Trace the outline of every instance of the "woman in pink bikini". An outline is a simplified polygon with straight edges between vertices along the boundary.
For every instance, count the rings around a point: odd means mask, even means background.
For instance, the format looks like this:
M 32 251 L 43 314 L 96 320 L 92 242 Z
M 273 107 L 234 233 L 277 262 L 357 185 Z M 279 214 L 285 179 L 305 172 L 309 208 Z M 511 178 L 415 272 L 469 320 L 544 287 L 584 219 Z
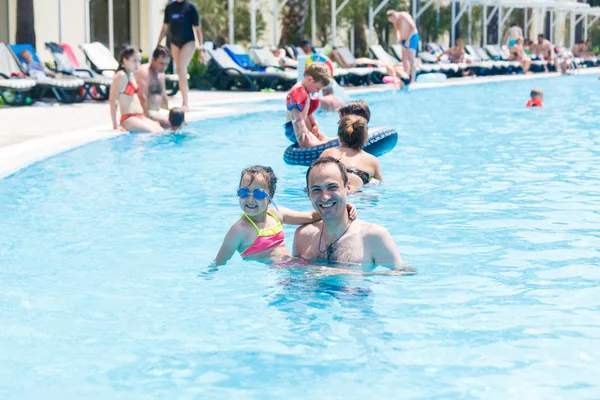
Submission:
M 164 130 L 158 123 L 146 117 L 137 94 L 138 90 L 137 84 L 133 75 L 138 69 L 141 63 L 141 56 L 139 50 L 130 46 L 122 50 L 119 56 L 119 68 L 114 75 L 110 91 L 109 100 L 112 123 L 115 130 L 120 128 L 132 132 L 162 133 Z M 117 125 L 117 105 L 120 111 L 120 123 Z
M 248 260 L 266 262 L 284 262 L 292 259 L 291 253 L 285 244 L 282 224 L 302 225 L 322 219 L 316 211 L 308 212 L 300 212 L 284 208 L 278 208 L 272 200 L 276 189 L 277 179 L 272 169 L 264 166 L 253 166 L 242 171 L 238 192 L 239 203 L 243 213 L 239 220 L 229 229 L 214 262 L 215 266 L 224 265 L 237 250 L 243 259 Z M 351 219 L 356 219 L 356 210 L 353 205 L 348 203 L 347 208 Z M 274 208 L 269 208 L 269 204 L 273 204 Z

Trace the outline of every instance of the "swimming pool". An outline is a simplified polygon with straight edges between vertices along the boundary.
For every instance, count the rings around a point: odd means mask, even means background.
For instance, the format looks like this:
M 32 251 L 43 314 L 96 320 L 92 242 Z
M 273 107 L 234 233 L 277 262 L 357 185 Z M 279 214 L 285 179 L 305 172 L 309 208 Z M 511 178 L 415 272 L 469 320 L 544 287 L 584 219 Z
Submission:
M 214 273 L 206 270 L 227 230 L 240 214 L 235 196 L 240 170 L 253 163 L 270 164 L 280 179 L 275 201 L 290 208 L 310 209 L 303 192 L 304 167 L 286 167 L 281 158 L 288 143 L 282 132 L 283 111 L 196 122 L 197 136 L 155 137 L 132 135 L 91 144 L 34 165 L 0 182 L 0 398 L 82 398 L 91 399 L 180 398 L 258 399 L 275 398 L 598 398 L 600 377 L 600 212 L 600 138 L 596 115 L 600 104 L 597 77 L 566 77 L 365 96 L 372 108 L 372 124 L 391 124 L 401 133 L 397 149 L 381 158 L 385 187 L 353 197 L 361 218 L 383 224 L 390 230 L 404 259 L 421 272 L 415 277 L 321 278 L 234 259 Z M 545 109 L 524 110 L 530 88 L 545 89 Z M 321 126 L 331 135 L 336 116 L 320 116 Z M 294 228 L 284 229 L 290 247 Z

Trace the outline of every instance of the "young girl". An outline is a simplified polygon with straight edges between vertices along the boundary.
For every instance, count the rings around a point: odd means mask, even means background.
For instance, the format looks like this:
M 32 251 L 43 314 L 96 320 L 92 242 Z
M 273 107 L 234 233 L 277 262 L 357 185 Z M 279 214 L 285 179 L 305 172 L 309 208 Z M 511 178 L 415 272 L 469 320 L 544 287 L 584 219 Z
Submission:
M 291 254 L 284 242 L 282 224 L 301 225 L 317 221 L 321 218 L 316 211 L 308 212 L 299 212 L 284 208 L 278 208 L 273 201 L 277 180 L 272 168 L 263 166 L 254 166 L 242 170 L 238 193 L 240 207 L 244 212 L 241 217 L 229 230 L 214 261 L 214 265 L 218 266 L 225 264 L 237 250 L 245 260 L 250 260 L 268 262 L 274 262 L 287 260 L 291 259 Z M 351 219 L 356 219 L 356 209 L 348 202 L 347 207 Z M 269 208 L 271 202 L 276 209 Z
M 139 67 L 141 63 L 141 56 L 139 50 L 130 46 L 123 49 L 119 56 L 119 68 L 115 74 L 112 81 L 109 98 L 111 117 L 114 130 L 119 129 L 119 125 L 125 130 L 132 132 L 138 132 L 159 133 L 163 132 L 162 127 L 156 122 L 146 117 L 137 94 L 138 87 L 133 74 Z M 117 104 L 120 110 L 120 124 L 117 124 Z

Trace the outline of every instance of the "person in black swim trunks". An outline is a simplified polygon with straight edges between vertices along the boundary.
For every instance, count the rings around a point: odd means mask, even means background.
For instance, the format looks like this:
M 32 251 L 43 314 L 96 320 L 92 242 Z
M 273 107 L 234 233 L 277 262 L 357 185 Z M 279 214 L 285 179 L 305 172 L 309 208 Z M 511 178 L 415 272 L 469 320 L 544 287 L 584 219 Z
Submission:
M 381 167 L 376 157 L 366 152 L 362 149 L 368 139 L 367 120 L 361 116 L 353 115 L 347 115 L 342 118 L 339 123 L 338 134 L 340 146 L 327 149 L 321 153 L 320 158 L 331 157 L 341 161 L 346 167 L 348 174 L 350 187 L 353 192 L 360 190 L 364 185 L 369 184 L 372 178 L 382 181 Z
M 195 33 L 201 49 L 202 49 L 203 37 L 200 22 L 200 17 L 196 6 L 189 0 L 177 0 L 168 4 L 165 9 L 163 27 L 159 36 L 157 47 L 160 46 L 168 31 L 171 47 L 171 54 L 176 67 L 176 71 L 179 78 L 179 85 L 182 94 L 184 111 L 188 111 L 188 94 L 189 90 L 187 76 L 187 72 L 188 66 L 195 52 Z M 202 50 L 199 53 L 199 61 L 203 62 Z

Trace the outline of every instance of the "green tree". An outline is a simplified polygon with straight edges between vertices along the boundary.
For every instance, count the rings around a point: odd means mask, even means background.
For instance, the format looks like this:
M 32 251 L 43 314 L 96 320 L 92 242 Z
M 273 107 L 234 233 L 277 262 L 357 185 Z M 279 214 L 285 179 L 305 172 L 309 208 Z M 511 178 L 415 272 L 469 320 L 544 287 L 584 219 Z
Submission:
M 309 0 L 289 0 L 284 7 L 282 21 L 282 30 L 279 45 L 280 47 L 287 44 L 299 45 L 305 38 L 305 32 L 307 17 L 309 13 Z
M 21 44 L 32 44 L 35 48 L 36 42 L 36 38 L 34 24 L 34 0 L 19 0 L 17 3 L 17 18 L 16 43 Z
M 201 16 L 204 39 L 212 41 L 219 45 L 226 43 L 229 37 L 229 33 L 228 4 L 227 0 L 192 0 L 197 6 Z M 234 14 L 235 26 L 235 33 L 234 38 L 237 43 L 250 41 L 251 33 L 250 0 L 235 0 Z M 256 14 L 256 25 L 257 37 L 261 36 L 266 26 L 262 13 L 258 8 Z

